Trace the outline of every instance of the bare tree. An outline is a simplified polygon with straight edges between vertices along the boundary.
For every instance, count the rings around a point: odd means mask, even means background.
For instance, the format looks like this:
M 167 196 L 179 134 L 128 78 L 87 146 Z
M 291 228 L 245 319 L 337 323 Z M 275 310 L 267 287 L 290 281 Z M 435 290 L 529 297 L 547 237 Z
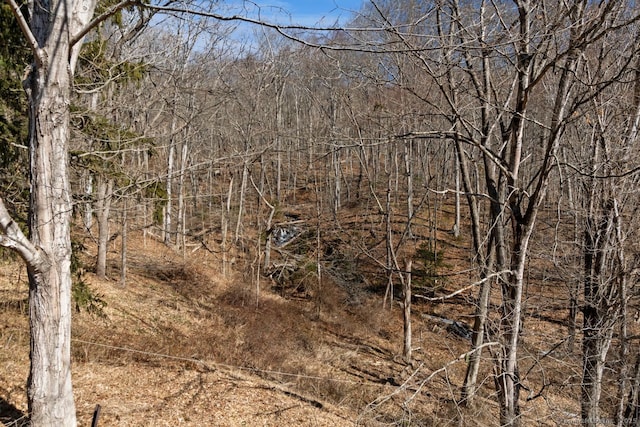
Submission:
M 441 95 L 441 102 L 436 102 L 435 97 L 407 79 L 399 80 L 401 64 L 390 64 L 385 71 L 392 81 L 400 84 L 432 108 L 438 108 L 442 118 L 449 122 L 449 126 L 406 133 L 403 137 L 432 139 L 449 138 L 456 142 L 465 191 L 471 190 L 464 171 L 465 165 L 463 146 L 480 153 L 484 192 L 481 201 L 488 203 L 488 223 L 483 227 L 486 238 L 481 237 L 475 201 L 470 202 L 475 250 L 479 255 L 481 275 L 507 270 L 498 280 L 501 293 L 501 305 L 496 317 L 495 338 L 502 346 L 492 352 L 502 425 L 518 425 L 520 421 L 520 390 L 524 386 L 519 371 L 519 351 L 524 312 L 523 297 L 527 259 L 539 212 L 546 199 L 559 148 L 565 139 L 565 131 L 572 118 L 596 94 L 577 91 L 580 79 L 576 74 L 588 48 L 610 33 L 617 33 L 635 21 L 634 11 L 621 2 L 600 7 L 585 1 L 551 4 L 517 0 L 513 2 L 479 2 L 476 8 L 456 1 L 441 2 L 426 12 L 411 2 L 402 14 L 388 2 L 373 2 L 368 18 L 381 26 L 381 32 L 369 39 L 369 45 L 384 40 L 384 50 L 404 51 L 431 80 Z M 486 327 L 489 282 L 485 282 L 479 296 L 474 346 L 481 348 Z M 479 352 L 474 352 L 463 395 L 468 400 L 474 393 Z M 608 77 L 595 83 L 598 92 L 610 82 Z M 547 96 L 547 87 L 553 87 L 552 95 Z
M 625 37 L 606 36 L 585 55 L 584 72 L 585 94 L 597 93 L 587 97 L 591 103 L 575 133 L 589 141 L 588 152 L 574 147 L 574 157 L 580 161 L 579 167 L 567 168 L 567 172 L 574 175 L 581 188 L 582 209 L 578 211 L 583 236 L 580 245 L 582 254 L 583 318 L 582 356 L 583 360 L 581 392 L 582 417 L 585 425 L 597 425 L 600 415 L 599 407 L 603 384 L 605 365 L 614 334 L 617 329 L 619 342 L 618 401 L 616 416 L 620 424 L 624 418 L 625 402 L 629 383 L 628 374 L 632 369 L 632 362 L 628 360 L 629 346 L 627 329 L 628 317 L 627 309 L 634 282 L 632 273 L 637 267 L 637 261 L 628 257 L 630 250 L 629 240 L 635 235 L 634 219 L 638 211 L 635 189 L 638 184 L 638 175 L 629 172 L 637 168 L 637 160 L 634 155 L 638 145 L 638 128 L 640 121 L 640 86 L 637 73 L 630 65 L 630 61 L 638 63 L 636 40 Z M 619 52 L 628 52 L 628 56 L 620 57 Z M 597 88 L 604 83 L 605 88 Z
M 71 256 L 70 228 L 72 211 L 68 166 L 70 88 L 82 40 L 89 29 L 116 11 L 135 2 L 127 1 L 119 3 L 97 18 L 93 17 L 96 1 L 81 1 L 70 3 L 65 1 L 33 2 L 29 11 L 29 22 L 25 19 L 19 6 L 14 0 L 8 1 L 33 52 L 34 60 L 25 77 L 24 84 L 29 100 L 31 197 L 30 202 L 29 239 L 24 235 L 5 208 L 0 202 L 1 244 L 17 251 L 26 263 L 29 276 L 29 301 L 31 340 L 31 365 L 28 386 L 28 399 L 31 424 L 37 426 L 76 426 L 76 419 L 70 372 L 71 292 L 70 260 Z

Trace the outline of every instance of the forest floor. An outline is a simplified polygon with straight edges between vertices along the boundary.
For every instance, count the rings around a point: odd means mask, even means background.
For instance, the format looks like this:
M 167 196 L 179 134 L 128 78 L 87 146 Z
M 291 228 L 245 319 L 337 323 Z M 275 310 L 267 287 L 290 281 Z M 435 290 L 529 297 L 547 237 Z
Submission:
M 73 313 L 72 370 L 79 425 L 89 426 L 97 404 L 101 407 L 99 426 L 386 426 L 491 426 L 499 424 L 489 352 L 484 351 L 479 394 L 470 408 L 457 404 L 465 372 L 465 355 L 471 342 L 438 319 L 452 320 L 471 326 L 476 286 L 452 298 L 439 301 L 416 300 L 413 309 L 413 362 L 408 364 L 402 357 L 403 332 L 402 309 L 398 303 L 383 308 L 383 296 L 363 286 L 357 299 L 343 286 L 327 280 L 315 297 L 277 291 L 270 278 L 250 279 L 253 263 L 237 263 L 223 275 L 220 254 L 195 245 L 185 255 L 169 248 L 150 237 L 131 233 L 126 285 L 119 284 L 119 245 L 110 245 L 108 280 L 99 280 L 89 271 L 81 277 L 105 304 L 104 316 L 92 315 L 84 309 Z M 580 373 L 579 347 L 572 352 L 564 346 L 567 290 L 545 271 L 534 264 L 543 261 L 544 249 L 538 256 L 533 258 L 526 298 L 527 319 L 522 340 L 520 372 L 524 387 L 521 397 L 524 425 L 551 426 L 578 424 Z M 26 385 L 29 362 L 29 339 L 27 309 L 28 284 L 25 269 L 18 260 L 5 259 L 0 268 L 0 421 L 7 425 L 21 425 L 26 409 Z M 442 240 L 448 240 L 446 264 L 453 272 L 468 269 L 468 249 L 444 232 Z M 445 295 L 470 284 L 468 275 L 452 275 L 436 295 Z M 96 249 L 89 241 L 80 256 L 89 265 Z M 608 399 L 606 386 L 603 401 Z

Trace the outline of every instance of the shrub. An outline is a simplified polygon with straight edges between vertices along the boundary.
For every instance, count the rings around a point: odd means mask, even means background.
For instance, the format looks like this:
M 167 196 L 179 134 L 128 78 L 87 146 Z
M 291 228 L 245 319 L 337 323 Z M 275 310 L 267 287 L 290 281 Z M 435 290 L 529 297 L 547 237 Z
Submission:
M 72 285 L 72 299 L 75 304 L 76 311 L 80 312 L 84 310 L 92 315 L 96 315 L 100 317 L 106 317 L 104 310 L 107 304 L 103 299 L 103 296 L 96 293 L 91 289 L 89 285 L 84 279 L 84 270 L 82 261 L 78 255 L 84 248 L 81 242 L 72 241 L 71 272 L 74 277 Z
M 444 263 L 444 250 L 436 250 L 432 249 L 431 242 L 427 241 L 422 243 L 416 251 L 415 256 L 413 272 L 413 285 L 416 290 L 432 296 L 438 290 L 445 286 L 446 282 L 446 277 L 439 274 L 439 270 L 448 266 Z
M 104 310 L 107 304 L 103 299 L 102 295 L 97 294 L 91 289 L 86 281 L 82 277 L 82 275 L 78 275 L 76 279 L 73 281 L 72 288 L 72 296 L 75 306 L 77 312 L 85 311 L 92 315 L 96 315 L 103 318 L 106 317 Z

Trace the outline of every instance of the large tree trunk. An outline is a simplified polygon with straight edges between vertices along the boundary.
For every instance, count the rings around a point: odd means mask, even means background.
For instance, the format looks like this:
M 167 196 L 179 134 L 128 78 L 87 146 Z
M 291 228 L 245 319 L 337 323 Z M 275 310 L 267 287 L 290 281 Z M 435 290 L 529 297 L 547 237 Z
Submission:
M 471 232 L 474 250 L 477 255 L 483 281 L 479 294 L 474 320 L 472 343 L 472 349 L 478 349 L 470 354 L 466 373 L 461 395 L 461 404 L 466 405 L 471 403 L 476 391 L 476 384 L 482 355 L 481 348 L 484 342 L 486 323 L 488 313 L 491 281 L 485 280 L 487 275 L 493 268 L 494 254 L 493 249 L 486 249 L 486 256 L 484 255 L 485 249 L 482 245 L 480 230 L 480 214 L 477 200 L 473 193 L 469 169 L 465 158 L 460 140 L 455 138 L 457 160 L 456 162 L 461 175 L 463 187 L 468 204 L 471 223 Z M 495 248 L 495 242 L 489 244 L 490 248 Z
M 70 98 L 69 47 L 68 40 L 58 40 L 64 35 L 68 37 L 67 22 L 59 12 L 54 12 L 54 16 L 34 10 L 32 21 L 34 33 L 44 48 L 46 61 L 33 68 L 25 83 L 30 105 L 30 156 L 31 190 L 29 229 L 31 241 L 38 250 L 35 259 L 28 264 L 29 282 L 29 306 L 31 337 L 30 346 L 31 366 L 28 383 L 28 405 L 32 426 L 76 426 L 76 417 L 71 381 L 70 357 L 71 315 L 71 280 L 70 265 L 71 253 L 70 228 L 72 207 L 68 171 L 69 112 Z
M 71 250 L 70 231 L 72 207 L 68 169 L 68 158 L 70 89 L 80 44 L 74 38 L 92 18 L 96 0 L 32 2 L 28 23 L 15 0 L 7 0 L 34 54 L 34 62 L 30 68 L 23 83 L 29 102 L 30 191 L 29 240 L 24 236 L 0 201 L 0 244 L 16 250 L 26 262 L 29 279 L 30 349 L 31 364 L 27 390 L 29 412 L 32 426 L 76 426 L 76 418 L 70 371 L 71 306 Z
M 76 424 L 75 411 L 71 382 L 70 359 L 71 312 L 70 238 L 71 204 L 70 187 L 67 170 L 67 146 L 69 134 L 70 75 L 68 69 L 68 44 L 58 42 L 58 46 L 46 46 L 48 63 L 43 63 L 32 71 L 25 83 L 30 103 L 30 141 L 31 193 L 29 227 L 31 241 L 37 249 L 36 259 L 28 264 L 29 280 L 29 306 L 31 337 L 30 346 L 31 366 L 28 383 L 28 403 L 32 426 L 71 426 Z M 33 18 L 34 27 L 41 23 L 46 29 L 46 22 L 37 13 Z M 52 25 L 60 27 L 65 25 L 59 17 Z M 42 28 L 37 28 L 36 32 L 47 32 Z
M 520 415 L 519 396 L 521 387 L 519 374 L 518 361 L 519 340 L 522 327 L 522 300 L 524 284 L 524 272 L 529 239 L 533 230 L 533 226 L 526 226 L 522 224 L 516 224 L 513 248 L 512 270 L 507 279 L 503 281 L 502 286 L 503 311 L 501 315 L 500 329 L 502 346 L 502 353 L 499 357 L 496 375 L 496 386 L 500 400 L 500 417 L 501 425 L 520 426 Z
M 602 391 L 602 381 L 607 353 L 611 343 L 614 325 L 617 316 L 618 308 L 610 305 L 607 297 L 615 292 L 612 284 L 607 281 L 607 274 L 606 270 L 610 253 L 614 219 L 614 202 L 610 201 L 603 202 L 603 206 L 597 206 L 591 200 L 584 235 L 584 284 L 583 335 L 582 347 L 583 353 L 583 368 L 581 390 L 581 407 L 583 422 L 588 426 L 596 426 L 599 418 L 599 404 Z M 590 197 L 595 198 L 595 190 Z

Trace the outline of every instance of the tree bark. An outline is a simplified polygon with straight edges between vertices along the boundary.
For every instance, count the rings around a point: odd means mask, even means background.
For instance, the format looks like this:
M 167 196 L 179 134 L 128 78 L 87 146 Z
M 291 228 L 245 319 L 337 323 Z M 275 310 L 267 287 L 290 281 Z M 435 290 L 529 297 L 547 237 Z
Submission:
M 630 389 L 624 413 L 624 418 L 626 421 L 622 424 L 625 425 L 631 426 L 634 420 L 640 420 L 640 352 L 637 356 L 634 369 L 634 375 L 630 385 Z
M 127 202 L 126 198 L 123 198 L 122 214 L 121 235 L 121 258 L 120 263 L 121 267 L 120 274 L 120 284 L 122 287 L 126 287 L 127 277 L 127 247 L 128 243 L 127 228 L 128 228 L 127 221 Z
M 172 241 L 172 234 L 173 202 L 173 184 L 175 164 L 176 140 L 176 133 L 177 121 L 175 108 L 176 108 L 174 103 L 174 110 L 172 116 L 169 145 L 167 159 L 166 193 L 167 200 L 164 209 L 163 240 L 166 245 L 170 245 Z M 174 94 L 174 99 L 177 97 Z
M 414 215 L 413 196 L 413 173 L 412 160 L 413 142 L 410 140 L 405 143 L 404 148 L 404 155 L 405 171 L 407 188 L 406 192 L 407 196 L 407 230 L 406 232 L 407 236 L 412 237 L 411 223 L 413 219 Z
M 71 315 L 71 243 L 70 234 L 72 203 L 68 170 L 68 152 L 72 79 L 82 40 L 90 27 L 91 23 L 97 0 L 30 2 L 30 20 L 26 20 L 15 0 L 7 0 L 33 53 L 34 62 L 28 70 L 23 84 L 29 104 L 30 200 L 29 239 L 24 236 L 0 201 L 0 243 L 17 251 L 26 263 L 29 278 L 30 370 L 27 387 L 28 405 L 31 427 L 58 426 L 73 427 L 77 424 L 71 378 L 70 359 Z M 128 5 L 124 1 L 109 12 L 113 13 Z
M 186 237 L 187 231 L 186 216 L 185 195 L 186 191 L 185 186 L 185 177 L 187 173 L 188 164 L 188 152 L 189 146 L 186 139 L 181 143 L 180 160 L 180 168 L 178 178 L 178 192 L 177 223 L 177 229 L 176 246 L 182 250 L 183 256 L 186 256 Z
M 113 180 L 105 177 L 99 177 L 96 207 L 97 212 L 98 232 L 98 243 L 96 263 L 96 273 L 97 277 L 104 280 L 106 276 L 107 255 L 109 235 L 109 219 L 113 187 Z
M 42 62 L 33 67 L 24 84 L 30 104 L 30 166 L 31 188 L 29 228 L 31 241 L 38 250 L 36 258 L 27 266 L 29 278 L 30 354 L 31 365 L 28 383 L 28 406 L 32 426 L 76 426 L 75 408 L 71 382 L 70 355 L 71 320 L 71 277 L 70 266 L 71 252 L 70 229 L 72 207 L 68 170 L 69 113 L 71 76 L 69 72 L 69 40 L 67 17 L 56 10 L 63 6 L 52 0 L 52 12 L 34 7 L 31 24 L 36 38 L 43 48 Z
M 411 362 L 412 354 L 411 344 L 412 340 L 411 319 L 411 284 L 412 264 L 412 260 L 406 260 L 406 278 L 403 284 L 403 297 L 404 295 L 403 314 L 404 337 L 403 356 L 407 362 Z
M 91 229 L 93 225 L 93 209 L 91 199 L 93 196 L 93 174 L 88 169 L 85 173 L 85 184 L 84 188 L 86 200 L 84 204 L 84 208 L 83 217 L 84 225 L 87 231 L 91 234 Z

